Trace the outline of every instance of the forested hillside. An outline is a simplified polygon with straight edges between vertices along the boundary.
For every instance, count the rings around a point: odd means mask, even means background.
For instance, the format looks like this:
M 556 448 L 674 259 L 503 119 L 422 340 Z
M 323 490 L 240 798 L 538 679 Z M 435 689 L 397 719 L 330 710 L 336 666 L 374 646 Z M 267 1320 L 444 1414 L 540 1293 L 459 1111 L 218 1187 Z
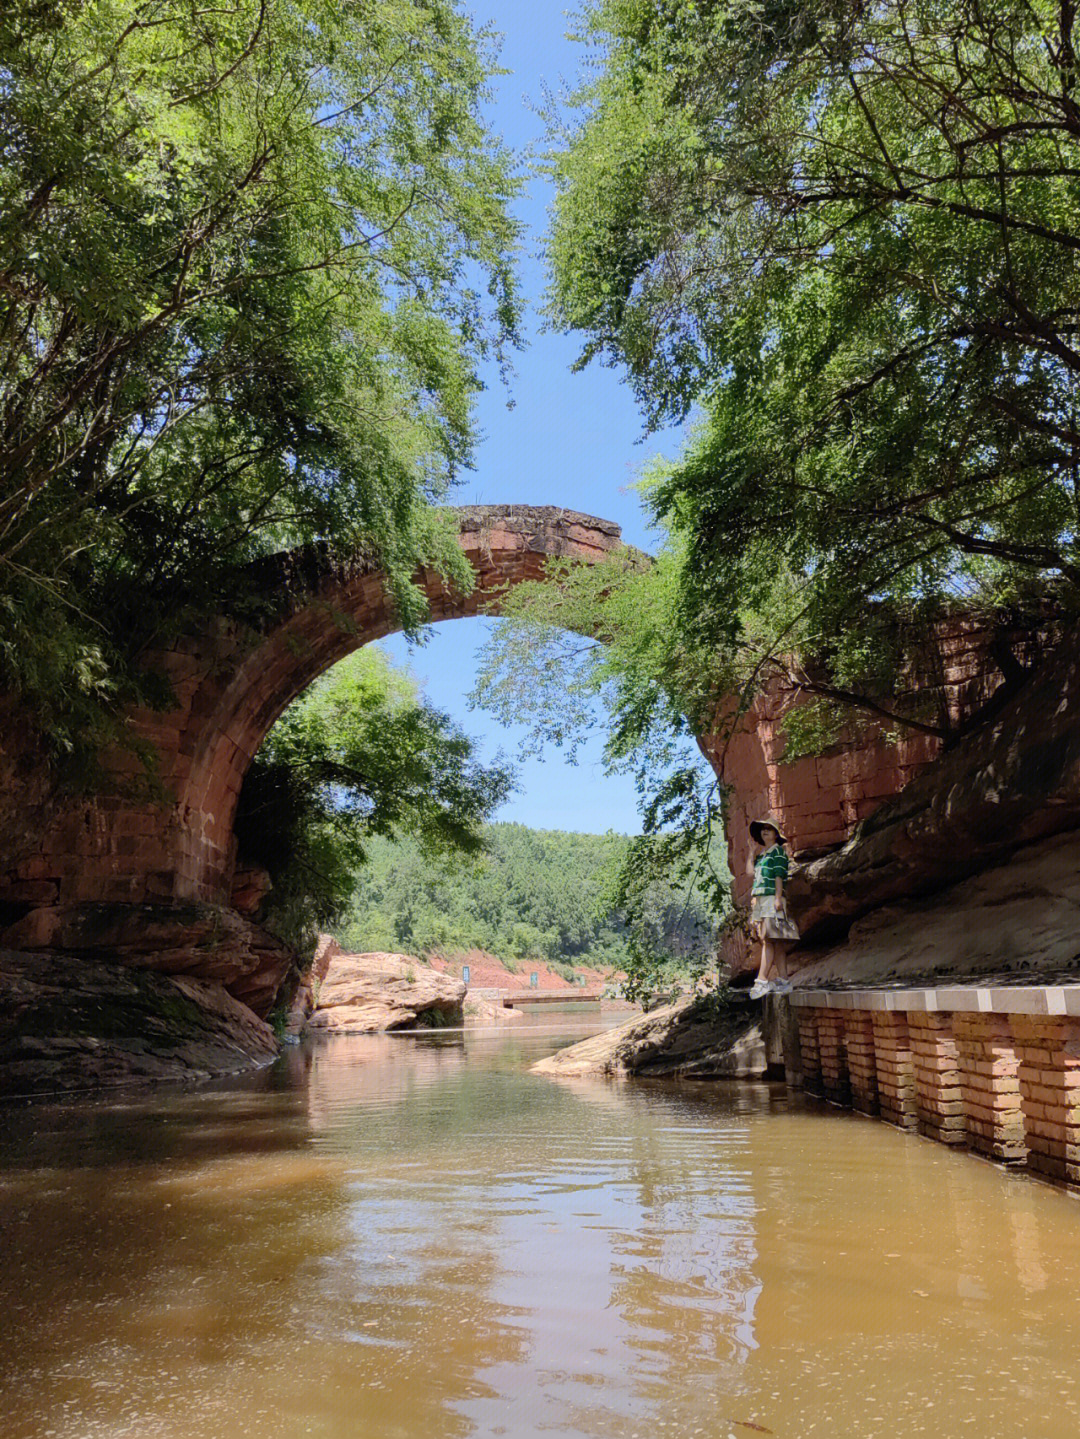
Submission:
M 621 919 L 605 899 L 628 842 L 624 836 L 535 830 L 519 824 L 499 823 L 485 827 L 486 853 L 475 858 L 434 864 L 413 840 L 373 840 L 341 938 L 348 947 L 363 950 L 389 949 L 424 955 L 482 949 L 506 961 L 541 959 L 557 964 L 622 967 L 627 955 Z M 700 900 L 670 891 L 655 894 L 653 921 L 673 953 L 692 948 L 706 922 Z

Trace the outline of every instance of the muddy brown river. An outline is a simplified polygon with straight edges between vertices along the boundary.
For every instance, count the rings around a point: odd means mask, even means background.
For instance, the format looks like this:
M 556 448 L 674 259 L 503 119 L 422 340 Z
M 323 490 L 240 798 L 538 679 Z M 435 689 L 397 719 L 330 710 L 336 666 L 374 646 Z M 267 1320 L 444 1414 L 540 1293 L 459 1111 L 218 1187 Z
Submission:
M 329 1040 L 291 1053 L 271 1072 L 215 1090 L 0 1111 L 0 1431 L 5 1439 L 444 1439 L 484 1436 L 638 1439 L 976 1436 L 980 1439 L 1074 1439 L 1080 1432 L 1080 1202 L 1025 1178 L 770 1086 L 551 1081 L 528 1075 L 529 1063 L 587 1031 L 589 1021 L 545 1022 L 505 1032 Z

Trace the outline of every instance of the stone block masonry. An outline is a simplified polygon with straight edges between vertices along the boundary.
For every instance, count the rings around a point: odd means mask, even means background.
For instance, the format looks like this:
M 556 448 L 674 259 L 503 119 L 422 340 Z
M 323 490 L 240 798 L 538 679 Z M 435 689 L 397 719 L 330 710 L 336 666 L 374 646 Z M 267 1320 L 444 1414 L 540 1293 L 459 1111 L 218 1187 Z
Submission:
M 1080 1192 L 1080 984 L 1055 986 L 954 986 L 939 989 L 801 990 L 771 1003 L 792 1004 L 801 1051 L 801 1082 L 806 1091 L 957 1148 L 962 1147 Z
M 851 1095 L 843 1018 L 838 1011 L 825 1010 L 817 1015 L 817 1030 L 824 1098 L 839 1105 L 849 1105 Z
M 844 1015 L 845 1037 L 852 1105 L 857 1111 L 870 1115 L 876 1115 L 879 1111 L 879 1104 L 872 1015 L 868 1010 L 853 1010 Z
M 920 1132 L 948 1144 L 966 1144 L 966 1131 L 957 1044 L 952 1034 L 949 1016 L 938 1013 L 911 1013 L 908 1019 L 916 1091 L 917 1125 Z
M 1007 1163 L 1022 1163 L 1027 1157 L 1018 1073 L 1019 1063 L 1015 1047 L 1014 1024 L 1021 1024 L 1024 1017 L 1015 1015 L 1012 1024 L 1006 1015 L 961 1012 L 952 1015 L 951 1020 L 958 1051 L 958 1063 L 968 1144 L 975 1150 Z
M 918 1116 L 914 1067 L 907 1017 L 904 1013 L 885 1011 L 871 1011 L 874 1051 L 880 1117 L 903 1129 L 916 1129 Z
M 898 741 L 888 727 L 869 723 L 858 726 L 828 753 L 786 758 L 785 716 L 810 700 L 793 684 L 776 679 L 759 694 L 748 712 L 731 725 L 722 705 L 716 732 L 700 736 L 699 746 L 719 776 L 728 786 L 730 861 L 737 900 L 747 902 L 749 887 L 744 865 L 749 849 L 746 826 L 753 816 L 773 812 L 783 823 L 791 852 L 819 853 L 846 842 L 857 823 L 866 819 L 938 756 L 941 742 L 933 735 L 910 732 Z M 972 619 L 956 619 L 940 626 L 928 675 L 921 683 L 911 679 L 915 690 L 930 684 L 953 724 L 959 725 L 985 704 L 1004 678 L 992 655 L 1001 635 Z M 1023 646 L 1026 638 L 1018 631 L 1008 643 Z
M 1017 1016 L 1013 1030 L 1016 1047 L 1021 1110 L 1030 1169 L 1052 1179 L 1080 1185 L 1080 1019 Z
M 797 1071 L 801 1078 L 801 1085 L 808 1093 L 818 1096 L 823 1096 L 824 1092 L 817 1024 L 817 1011 L 810 1007 L 800 1007 L 795 1011 L 800 1041 L 800 1057 Z
M 148 666 L 170 682 L 175 703 L 167 710 L 133 709 L 124 717 L 134 747 L 118 746 L 101 757 L 106 779 L 93 799 L 65 805 L 31 845 L 22 845 L 16 862 L 0 862 L 0 934 L 13 948 L 26 948 L 23 930 L 4 931 L 4 917 L 22 918 L 36 908 L 171 902 L 229 905 L 237 861 L 233 821 L 244 776 L 265 735 L 286 707 L 328 668 L 364 644 L 400 628 L 392 598 L 380 571 L 362 556 L 338 556 L 316 546 L 259 560 L 250 567 L 244 586 L 263 597 L 259 617 L 221 613 L 196 632 L 179 636 L 169 650 L 146 657 Z M 616 524 L 561 508 L 514 506 L 469 506 L 446 512 L 457 524 L 459 544 L 474 573 L 474 587 L 460 594 L 434 569 L 420 569 L 413 579 L 428 597 L 432 621 L 498 611 L 502 598 L 515 584 L 543 579 L 548 558 L 570 557 L 595 563 L 621 548 Z M 148 794 L 140 750 L 153 754 L 156 783 Z
M 103 753 L 100 792 L 75 801 L 19 777 L 46 764 L 25 735 L 25 717 L 12 717 L 0 704 L 0 790 L 12 803 L 0 806 L 0 940 L 17 949 L 35 948 L 99 906 L 211 905 L 255 915 L 257 894 L 243 872 L 232 826 L 246 771 L 269 729 L 287 705 L 326 669 L 360 646 L 399 627 L 391 595 L 374 561 L 315 545 L 255 561 L 238 580 L 237 592 L 260 597 L 256 609 L 224 603 L 221 611 L 144 660 L 167 685 L 173 702 L 164 710 L 133 708 L 123 718 L 131 743 Z M 788 834 L 792 852 L 809 859 L 847 841 L 854 827 L 909 784 L 938 755 L 938 739 L 923 733 L 900 740 L 876 723 L 859 724 L 825 755 L 786 758 L 784 717 L 805 699 L 798 686 L 777 677 L 742 715 L 733 696 L 720 702 L 700 746 L 729 790 L 727 805 L 731 865 L 738 897 L 745 899 L 746 822 L 754 812 L 775 811 Z M 515 584 L 545 579 L 547 559 L 603 561 L 622 549 L 618 527 L 601 519 L 552 507 L 473 506 L 449 511 L 475 583 L 461 593 L 435 568 L 420 568 L 413 579 L 427 597 L 432 621 L 498 611 L 506 594 Z M 926 675 L 954 722 L 969 718 L 1004 679 L 996 658 L 1003 636 L 974 620 L 954 618 L 936 631 Z M 832 1032 L 815 1049 L 838 1099 L 850 1089 L 870 1112 L 879 1101 L 865 1041 L 854 1040 L 850 1056 L 843 1032 Z M 745 930 L 734 926 L 724 938 L 724 957 L 734 973 L 753 963 Z M 1004 637 L 1009 645 L 1030 643 L 1019 635 Z M 924 684 L 912 673 L 913 694 Z
M 254 608 L 224 600 L 220 613 L 169 640 L 145 661 L 171 694 L 167 709 L 131 708 L 122 718 L 131 743 L 106 750 L 97 794 L 62 797 L 24 715 L 0 703 L 0 882 L 0 942 L 15 950 L 57 950 L 74 958 L 108 955 L 124 964 L 211 979 L 263 1014 L 291 979 L 291 957 L 256 924 L 265 882 L 238 854 L 233 822 L 246 771 L 271 726 L 293 699 L 340 658 L 399 627 L 392 596 L 374 559 L 314 545 L 254 561 L 231 591 L 261 600 Z M 961 742 L 940 756 L 938 737 L 922 733 L 897 741 L 891 727 L 859 722 L 824 756 L 787 756 L 784 717 L 807 698 L 798 685 L 777 675 L 743 714 L 734 696 L 719 699 L 700 746 L 726 787 L 730 858 L 738 898 L 746 899 L 747 819 L 766 810 L 777 814 L 799 864 L 791 877 L 791 899 L 805 939 L 813 944 L 892 899 L 927 888 L 942 884 L 942 855 L 971 856 L 988 825 L 995 844 L 1037 839 L 1080 821 L 1080 706 L 1058 703 L 1078 688 L 1072 657 L 1000 709 L 989 756 L 970 757 Z M 785 1044 L 809 1091 L 1005 1159 L 1025 1155 L 1059 1178 L 1071 1179 L 1077 1161 L 1072 1105 L 1044 1094 L 1069 1041 L 1017 1045 L 998 1030 L 953 1030 L 934 1019 L 883 1021 L 873 1005 L 789 1024 Z M 469 507 L 448 512 L 474 583 L 461 592 L 437 568 L 420 567 L 414 577 L 436 621 L 498 611 L 513 585 L 548 578 L 547 559 L 601 562 L 623 550 L 617 525 L 562 509 L 510 505 Z M 952 616 L 929 639 L 926 663 L 903 678 L 909 694 L 935 694 L 954 725 L 969 720 L 1004 682 L 1003 643 L 1021 664 L 1039 636 Z M 1055 728 L 1036 727 L 1038 764 L 1020 766 L 1013 740 L 1027 713 L 1053 715 Z M 963 794 L 974 816 L 966 827 L 933 816 L 941 765 L 948 765 L 948 815 L 964 810 L 951 797 Z M 735 925 L 723 940 L 723 956 L 735 974 L 754 961 L 745 926 Z M 1000 774 L 1019 775 L 1020 812 L 1000 804 Z M 1064 884 L 1058 903 L 1070 935 L 1075 908 Z M 907 832 L 909 803 L 932 829 Z M 1031 819 L 1030 775 L 1038 771 L 1039 814 Z M 875 827 L 849 844 L 854 826 L 873 814 Z M 789 958 L 796 969 L 811 951 L 808 943 Z

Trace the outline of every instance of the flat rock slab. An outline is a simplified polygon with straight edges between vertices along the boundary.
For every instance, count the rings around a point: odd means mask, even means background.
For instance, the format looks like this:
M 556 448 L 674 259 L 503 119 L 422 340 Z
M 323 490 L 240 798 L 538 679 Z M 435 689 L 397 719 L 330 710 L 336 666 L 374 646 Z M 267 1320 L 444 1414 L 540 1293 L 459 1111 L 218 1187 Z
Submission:
M 164 1081 L 198 1081 L 259 1067 L 277 1057 L 279 1046 L 271 1028 L 217 983 L 183 977 L 173 978 L 123 965 L 47 952 L 28 953 L 0 950 L 0 1096 L 14 1097 L 94 1090 L 124 1084 Z
M 333 954 L 318 992 L 316 1007 L 308 1022 L 307 1030 L 317 1033 L 377 1033 L 421 1025 L 461 1023 L 466 986 L 460 979 L 439 972 L 409 956 L 379 952 L 367 954 Z
M 718 1008 L 691 996 L 562 1050 L 531 1067 L 532 1073 L 561 1077 L 614 1076 L 721 1078 L 726 1077 L 762 1078 L 767 1070 L 766 1051 L 760 1025 L 760 1004 L 746 1002 Z

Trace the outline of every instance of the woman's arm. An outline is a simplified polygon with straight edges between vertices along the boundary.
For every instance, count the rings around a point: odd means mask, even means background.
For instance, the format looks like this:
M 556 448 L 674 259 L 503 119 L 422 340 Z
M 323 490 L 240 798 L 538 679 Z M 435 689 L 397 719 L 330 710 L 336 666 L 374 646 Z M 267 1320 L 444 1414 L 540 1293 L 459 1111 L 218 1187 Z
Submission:
M 756 870 L 756 864 L 755 857 L 752 851 L 748 855 L 745 869 L 746 875 L 753 877 Z
M 775 880 L 775 898 L 778 909 L 782 909 L 785 905 L 784 894 L 784 880 L 778 873 Z

